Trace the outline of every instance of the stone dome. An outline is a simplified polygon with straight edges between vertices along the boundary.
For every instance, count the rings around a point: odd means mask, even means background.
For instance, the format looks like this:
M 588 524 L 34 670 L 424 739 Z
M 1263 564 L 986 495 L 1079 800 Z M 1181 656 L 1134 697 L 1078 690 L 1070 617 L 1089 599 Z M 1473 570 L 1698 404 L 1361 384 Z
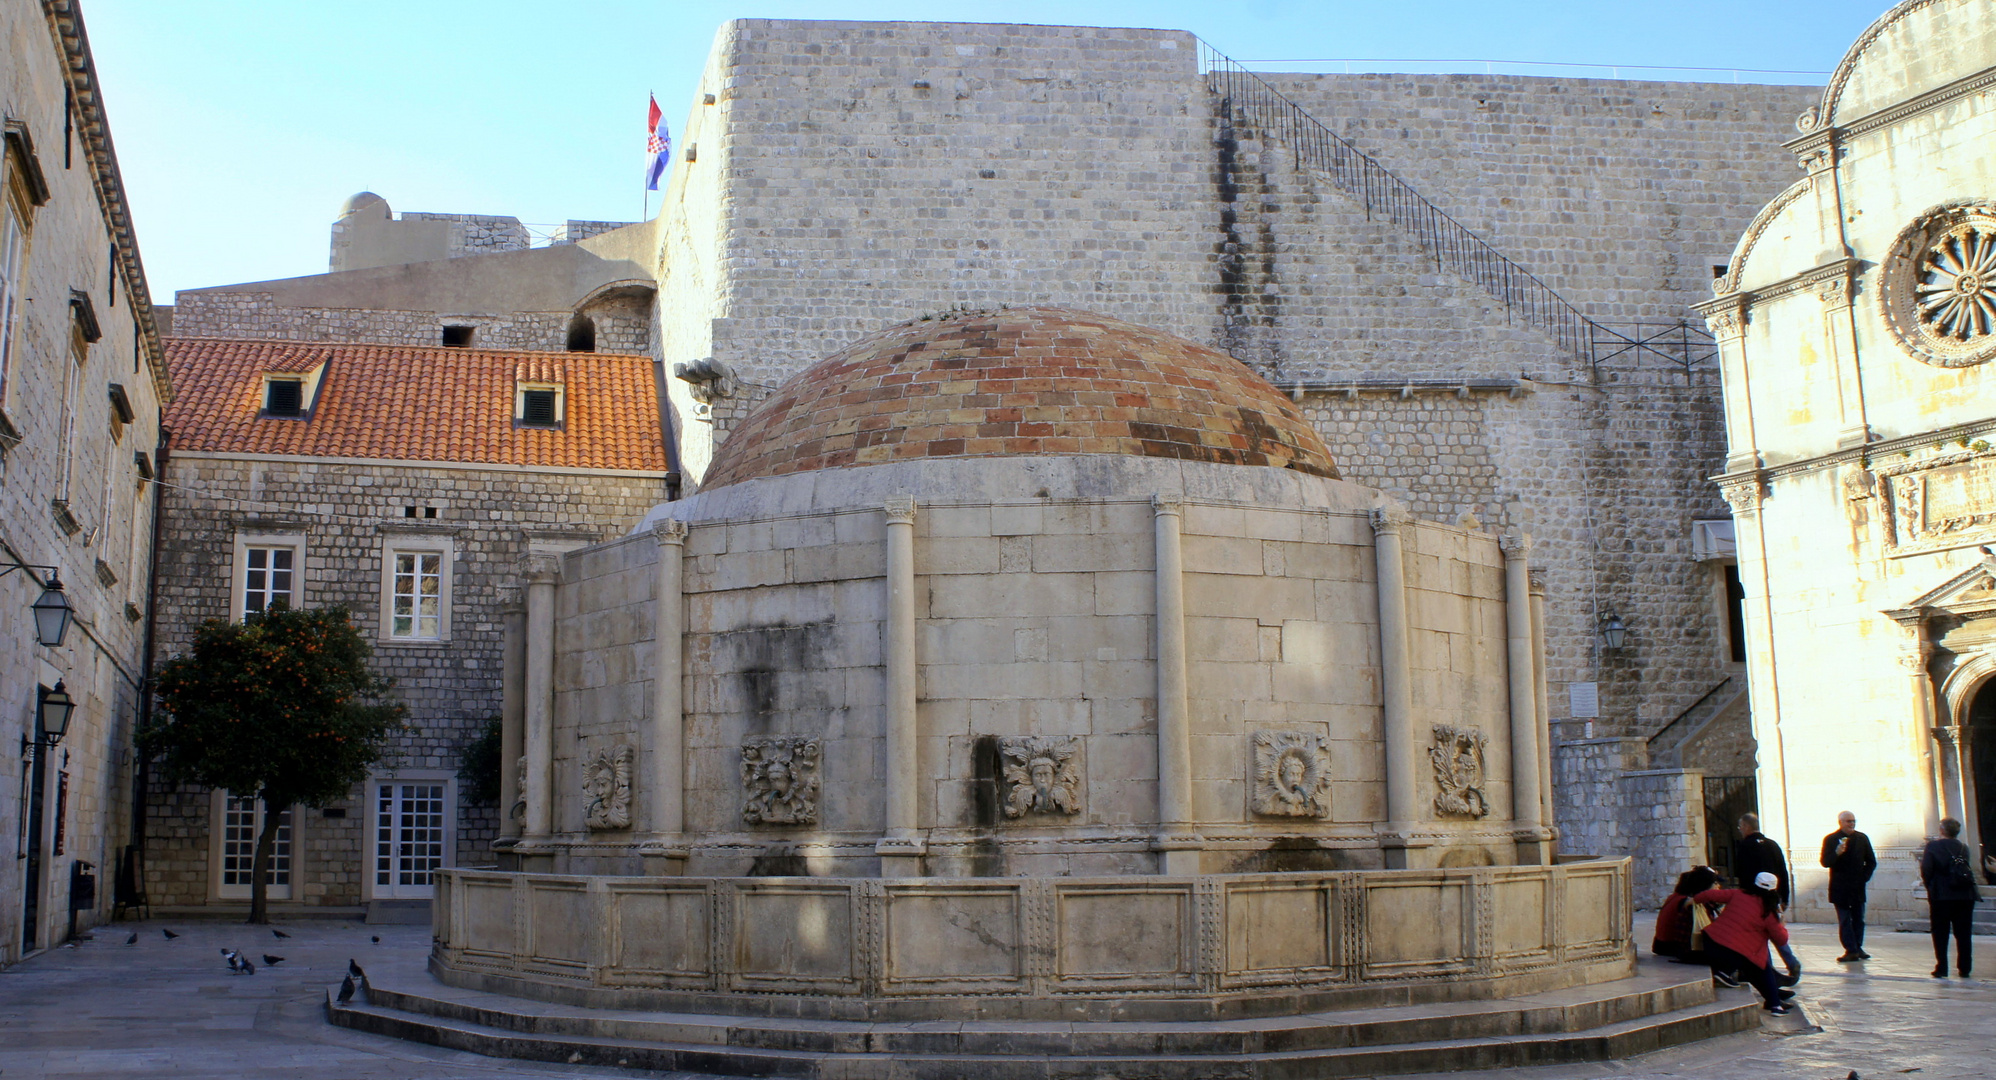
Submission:
M 1284 468 L 1336 480 L 1339 472 L 1320 438 L 1288 399 L 1251 370 L 1228 355 L 1177 337 L 1100 315 L 1054 307 L 954 313 L 900 324 L 859 341 L 799 374 L 750 412 L 718 450 L 702 487 L 712 489 L 753 479 L 842 467 L 941 458 L 1104 454 Z
M 391 212 L 388 204 L 384 198 L 370 191 L 361 191 L 349 197 L 342 206 L 339 216 L 343 218 L 363 210 L 375 209 L 378 216 L 387 217 Z

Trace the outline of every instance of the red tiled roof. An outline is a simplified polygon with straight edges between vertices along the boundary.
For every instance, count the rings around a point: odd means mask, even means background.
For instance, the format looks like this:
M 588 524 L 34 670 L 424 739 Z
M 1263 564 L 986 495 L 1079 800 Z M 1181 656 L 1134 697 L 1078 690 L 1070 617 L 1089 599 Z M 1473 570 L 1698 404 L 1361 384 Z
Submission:
M 844 466 L 938 457 L 1115 454 L 1290 468 L 1317 476 L 1339 476 L 1321 439 L 1288 399 L 1250 369 L 1226 354 L 1164 333 L 1098 315 L 1053 308 L 1025 308 L 960 314 L 901 324 L 856 343 L 791 379 L 750 413 L 718 450 L 702 487 L 710 489 L 749 479 Z
M 176 450 L 460 462 L 527 466 L 665 471 L 666 458 L 659 428 L 651 360 L 646 357 L 591 353 L 537 354 L 456 348 L 168 337 L 165 351 L 178 394 L 164 410 Z M 308 372 L 323 361 L 326 365 L 310 419 L 261 418 L 263 375 L 267 372 Z M 564 384 L 564 425 L 561 429 L 519 428 L 513 424 L 516 380 Z

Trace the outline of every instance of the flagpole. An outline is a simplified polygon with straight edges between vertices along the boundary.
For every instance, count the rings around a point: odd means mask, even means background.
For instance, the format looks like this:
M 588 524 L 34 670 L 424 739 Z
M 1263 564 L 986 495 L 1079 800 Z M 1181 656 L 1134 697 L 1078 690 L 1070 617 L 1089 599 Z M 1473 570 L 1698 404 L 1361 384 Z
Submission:
M 649 177 L 650 165 L 648 161 L 645 171 L 646 177 L 643 182 L 640 223 L 648 220 L 649 193 L 650 188 Z M 655 102 L 655 91 L 648 90 L 648 109 L 650 102 Z

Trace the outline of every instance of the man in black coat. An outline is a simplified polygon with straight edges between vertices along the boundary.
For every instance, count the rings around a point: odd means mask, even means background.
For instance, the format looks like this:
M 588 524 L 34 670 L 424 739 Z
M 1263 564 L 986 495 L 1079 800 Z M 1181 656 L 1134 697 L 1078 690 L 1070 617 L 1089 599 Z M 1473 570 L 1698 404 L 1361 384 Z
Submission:
M 1742 816 L 1738 823 L 1741 839 L 1736 843 L 1734 853 L 1734 870 L 1737 880 L 1743 883 L 1754 881 L 1759 873 L 1772 873 L 1778 880 L 1774 895 L 1779 910 L 1785 910 L 1791 900 L 1791 878 L 1782 849 L 1778 843 L 1760 832 L 1757 814 L 1749 813 Z M 1787 978 L 1780 980 L 1783 985 L 1795 985 L 1802 972 L 1801 964 L 1792 947 L 1785 943 L 1775 946 L 1787 970 Z
M 1941 819 L 1940 825 L 1943 836 L 1929 841 L 1921 854 L 1921 877 L 1927 891 L 1930 914 L 1930 930 L 1937 962 L 1932 974 L 1937 979 L 1947 975 L 1947 942 L 1951 935 L 1955 938 L 1957 953 L 1956 971 L 1960 977 L 1969 977 L 1972 969 L 1971 925 L 1973 909 L 1979 897 L 1969 850 L 1959 839 L 1963 823 L 1950 817 Z
M 1853 962 L 1870 958 L 1863 948 L 1866 885 L 1876 870 L 1877 862 L 1873 848 L 1866 834 L 1856 830 L 1855 814 L 1846 810 L 1838 815 L 1838 830 L 1824 837 L 1819 865 L 1829 869 L 1829 900 L 1838 912 L 1839 937 L 1844 950 L 1838 962 Z

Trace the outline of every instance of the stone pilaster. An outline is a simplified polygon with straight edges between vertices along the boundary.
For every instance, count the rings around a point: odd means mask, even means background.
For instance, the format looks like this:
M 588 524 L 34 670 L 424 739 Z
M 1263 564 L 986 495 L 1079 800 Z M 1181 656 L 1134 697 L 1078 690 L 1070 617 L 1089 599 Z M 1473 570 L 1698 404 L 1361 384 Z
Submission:
M 1412 705 L 1411 660 L 1402 532 L 1411 522 L 1410 514 L 1396 506 L 1374 508 L 1370 519 L 1374 531 L 1381 651 L 1385 769 L 1388 823 L 1381 839 L 1388 868 L 1406 868 L 1408 848 L 1421 846 L 1415 835 L 1421 823 L 1418 817 L 1417 760 L 1420 756 Z
M 914 524 L 917 510 L 912 497 L 890 498 L 884 508 L 886 523 L 886 582 L 887 598 L 885 654 L 887 700 L 885 709 L 886 731 L 885 834 L 877 844 L 882 876 L 921 876 L 921 858 L 926 848 L 917 821 L 917 787 L 919 776 L 914 558 Z
M 641 847 L 648 861 L 655 859 L 665 864 L 657 868 L 671 874 L 682 871 L 687 854 L 684 832 L 684 788 L 683 639 L 684 634 L 683 555 L 688 526 L 682 521 L 668 519 L 658 522 L 651 531 L 658 548 L 654 582 L 654 648 L 651 722 L 647 749 L 651 839 Z
M 1166 874 L 1192 874 L 1200 872 L 1201 844 L 1192 825 L 1190 732 L 1182 546 L 1183 501 L 1173 496 L 1153 496 L 1155 536 L 1155 599 L 1157 635 L 1157 733 L 1158 821 L 1153 846 L 1160 852 L 1159 871 Z
M 525 699 L 524 712 L 526 775 L 524 783 L 526 810 L 523 841 L 547 841 L 553 830 L 553 785 L 552 768 L 554 715 L 554 615 L 556 586 L 559 579 L 559 556 L 542 555 L 529 558 L 526 595 Z
M 1514 831 L 1517 837 L 1517 861 L 1521 864 L 1541 864 L 1546 856 L 1543 820 L 1541 744 L 1534 656 L 1528 561 L 1531 545 L 1529 536 L 1503 536 L 1499 542 L 1505 561 L 1507 648 L 1507 672 Z
M 521 818 L 514 813 L 522 798 L 522 780 L 520 758 L 524 750 L 526 635 L 526 610 L 524 596 L 519 588 L 503 590 L 501 606 L 503 634 L 502 643 L 502 680 L 499 827 L 501 842 L 510 845 L 521 833 Z

